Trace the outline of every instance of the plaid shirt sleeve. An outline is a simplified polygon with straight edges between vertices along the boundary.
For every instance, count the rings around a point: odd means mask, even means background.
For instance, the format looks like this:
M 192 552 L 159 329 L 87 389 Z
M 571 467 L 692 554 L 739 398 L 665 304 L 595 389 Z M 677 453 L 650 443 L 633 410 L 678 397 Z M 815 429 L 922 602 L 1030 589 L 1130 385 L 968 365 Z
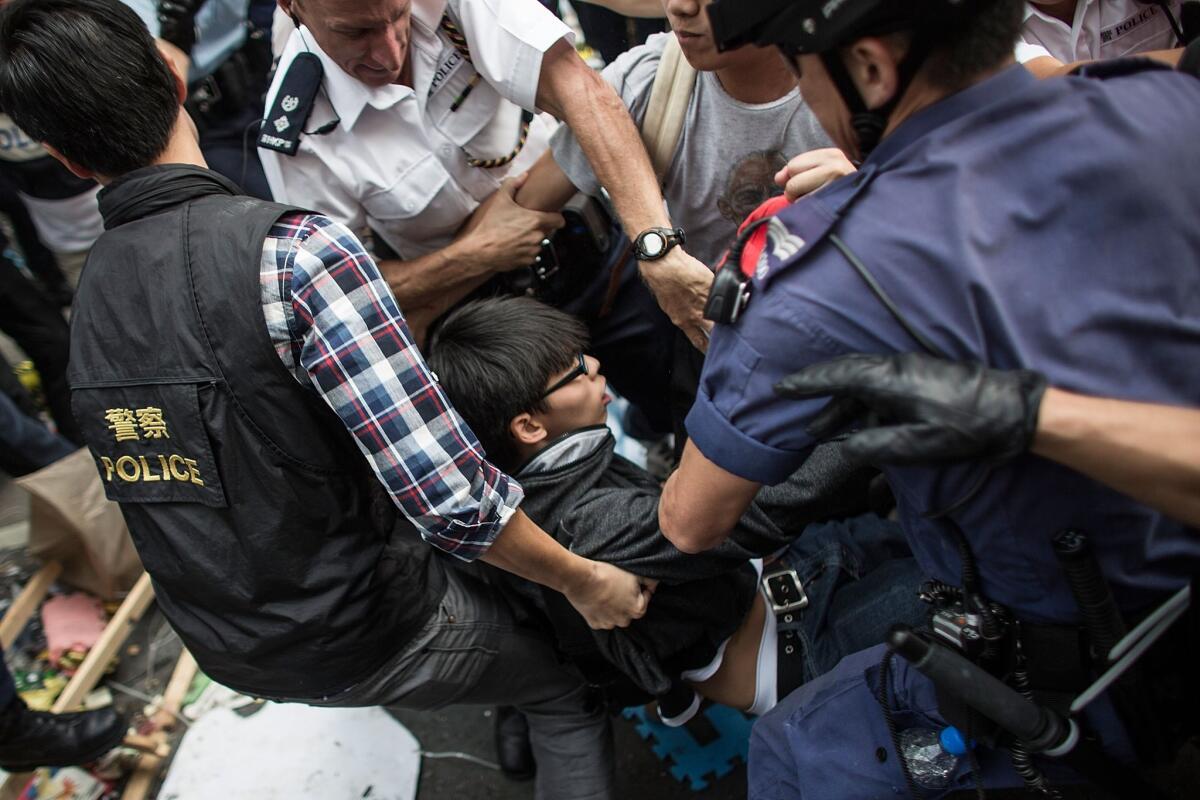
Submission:
M 345 227 L 321 215 L 292 213 L 279 219 L 265 240 L 261 268 L 263 305 L 269 333 L 282 361 L 303 385 L 311 385 L 339 416 L 402 513 L 415 524 L 427 542 L 465 561 L 484 554 L 524 497 L 520 485 L 487 461 L 475 436 L 448 401 L 414 343 L 394 296 L 357 238 Z

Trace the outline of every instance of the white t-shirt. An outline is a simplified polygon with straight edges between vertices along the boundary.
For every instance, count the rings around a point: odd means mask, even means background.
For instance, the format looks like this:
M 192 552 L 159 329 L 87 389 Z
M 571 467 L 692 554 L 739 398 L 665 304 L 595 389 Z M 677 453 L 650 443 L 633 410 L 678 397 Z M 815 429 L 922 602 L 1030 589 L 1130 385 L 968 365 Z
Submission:
M 101 189 L 98 184 L 90 189 L 70 198 L 48 200 L 34 197 L 23 193 L 19 193 L 29 213 L 39 237 L 48 248 L 57 253 L 79 253 L 89 250 L 104 230 L 102 217 L 99 211 L 97 196 Z
M 1038 57 L 1050 56 L 1063 63 L 1116 58 L 1149 51 L 1171 49 L 1179 46 L 1167 15 L 1157 4 L 1138 2 L 1134 0 L 1078 0 L 1072 25 L 1047 15 L 1031 3 L 1026 3 L 1025 17 L 1016 49 L 1016 59 L 1023 63 Z M 1180 12 L 1180 0 L 1169 0 L 1172 12 L 1178 20 Z
M 377 88 L 367 86 L 345 72 L 323 52 L 305 26 L 291 33 L 265 103 L 269 110 L 292 59 L 308 49 L 320 58 L 324 68 L 324 91 L 319 92 L 306 128 L 312 131 L 340 116 L 340 123 L 327 135 L 303 135 L 295 157 L 260 148 L 259 153 L 274 199 L 319 211 L 357 232 L 369 224 L 402 258 L 411 259 L 445 247 L 471 212 L 498 187 L 501 179 L 529 168 L 545 149 L 557 122 L 544 113 L 535 118 L 522 153 L 509 164 L 492 169 L 471 167 L 467 160 L 503 157 L 512 151 L 519 137 L 521 108 L 534 110 L 543 53 L 562 38 L 572 39 L 571 30 L 535 0 L 448 0 L 450 13 L 467 39 L 473 62 L 466 62 L 438 28 L 447 0 L 413 0 L 410 54 L 413 88 L 394 84 Z M 481 79 L 456 111 L 449 108 L 478 71 Z

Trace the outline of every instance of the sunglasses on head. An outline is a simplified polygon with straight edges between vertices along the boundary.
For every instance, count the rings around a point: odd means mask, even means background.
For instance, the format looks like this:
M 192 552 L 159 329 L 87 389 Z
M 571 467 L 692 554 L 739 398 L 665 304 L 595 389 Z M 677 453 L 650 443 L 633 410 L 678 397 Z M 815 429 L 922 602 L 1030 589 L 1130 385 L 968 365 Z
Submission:
M 572 382 L 578 377 L 588 375 L 588 367 L 584 355 L 581 351 L 577 357 L 578 360 L 576 364 L 564 377 L 557 381 L 548 388 L 540 395 L 539 399 L 543 399 Z

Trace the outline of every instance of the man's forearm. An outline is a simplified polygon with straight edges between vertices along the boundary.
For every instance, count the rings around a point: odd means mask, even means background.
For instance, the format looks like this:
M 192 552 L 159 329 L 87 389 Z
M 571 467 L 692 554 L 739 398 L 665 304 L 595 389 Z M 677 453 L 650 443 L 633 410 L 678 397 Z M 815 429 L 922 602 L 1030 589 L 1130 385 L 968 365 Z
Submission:
M 1030 60 L 1024 63 L 1025 68 L 1039 78 L 1056 77 L 1070 74 L 1074 70 L 1091 62 L 1086 60 L 1063 63 L 1050 56 L 1041 56 Z M 1148 51 L 1136 54 L 1137 56 L 1159 61 L 1171 67 L 1176 67 L 1183 53 L 1182 48 L 1168 50 Z
M 547 150 L 530 169 L 528 177 L 516 195 L 516 201 L 525 208 L 540 211 L 559 212 L 575 193 L 577 189 L 554 159 L 552 151 Z
M 728 472 L 709 460 L 690 440 L 685 446 L 679 467 L 664 485 L 659 507 L 659 526 L 665 536 L 682 552 L 695 553 L 716 547 L 727 538 L 740 517 L 754 499 L 761 485 Z
M 1037 431 L 1032 448 L 1034 453 L 1066 465 L 1191 525 L 1200 526 L 1200 410 L 1081 396 L 1055 389 L 1048 389 L 1040 406 Z
M 386 260 L 378 262 L 380 272 L 389 285 L 400 307 L 407 315 L 411 309 L 437 305 L 445 301 L 446 296 L 462 285 L 477 285 L 492 272 L 458 240 L 446 247 L 428 254 L 409 260 Z M 455 298 L 446 304 L 447 308 L 459 298 Z M 469 292 L 469 288 L 461 294 Z
M 487 563 L 560 592 L 593 628 L 623 627 L 644 614 L 652 588 L 642 586 L 638 578 L 612 565 L 588 560 L 570 552 L 539 528 L 523 512 L 517 510 L 481 558 Z
M 570 552 L 536 525 L 522 511 L 517 510 L 481 559 L 486 563 L 564 594 L 576 590 L 590 578 L 590 561 Z
M 639 133 L 621 99 L 600 75 L 586 66 L 568 43 L 562 41 L 545 53 L 538 93 L 538 105 L 569 125 L 600 184 L 607 189 L 626 233 L 633 237 L 646 228 L 669 225 L 669 221 L 655 174 Z
M 490 277 L 493 271 L 475 257 L 460 239 L 445 248 L 411 260 L 385 260 L 378 263 L 380 271 L 395 296 L 418 346 L 424 348 L 426 333 L 430 324 Z
M 537 97 L 538 106 L 568 123 L 601 186 L 607 189 L 623 228 L 632 240 L 647 228 L 671 225 L 656 176 L 638 131 L 618 94 L 596 73 L 587 67 L 567 42 L 561 41 L 544 55 Z M 706 348 L 710 324 L 701 317 L 713 276 L 707 267 L 688 255 L 682 247 L 674 247 L 658 261 L 639 261 L 639 271 L 662 309 L 700 352 Z

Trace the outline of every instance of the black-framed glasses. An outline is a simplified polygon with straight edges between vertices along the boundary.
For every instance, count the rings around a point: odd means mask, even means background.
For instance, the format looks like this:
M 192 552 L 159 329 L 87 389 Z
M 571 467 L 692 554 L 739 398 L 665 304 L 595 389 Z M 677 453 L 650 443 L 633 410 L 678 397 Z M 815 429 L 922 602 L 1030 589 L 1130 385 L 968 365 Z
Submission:
M 548 388 L 540 395 L 539 399 L 544 399 L 554 392 L 566 386 L 580 376 L 587 376 L 589 369 L 584 354 L 580 351 L 577 363 L 571 371 L 567 373 L 564 377 L 557 381 Z

